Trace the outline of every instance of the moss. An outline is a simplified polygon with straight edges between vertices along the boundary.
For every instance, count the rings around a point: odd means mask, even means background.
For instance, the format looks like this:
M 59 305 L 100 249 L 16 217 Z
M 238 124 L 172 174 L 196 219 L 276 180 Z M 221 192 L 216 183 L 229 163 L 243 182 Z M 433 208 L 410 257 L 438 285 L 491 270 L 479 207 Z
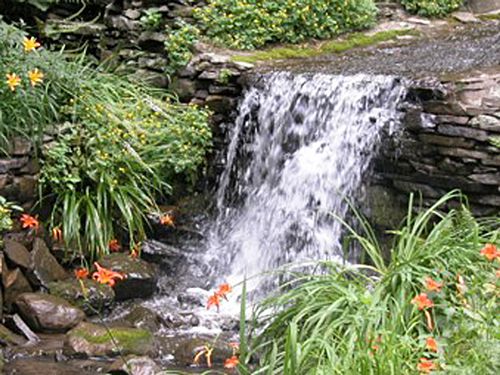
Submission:
M 500 20 L 500 12 L 496 13 L 494 13 L 479 15 L 478 18 L 484 21 L 493 20 Z
M 364 47 L 386 41 L 393 40 L 399 36 L 408 35 L 418 35 L 417 31 L 409 29 L 397 29 L 395 30 L 382 31 L 371 35 L 360 33 L 351 34 L 343 40 L 333 40 L 322 43 L 315 46 L 307 45 L 283 47 L 278 47 L 267 50 L 254 52 L 254 53 L 242 55 L 236 55 L 232 57 L 232 61 L 241 62 L 254 63 L 264 61 L 313 57 L 331 53 L 340 53 L 355 48 Z
M 128 351 L 141 346 L 150 344 L 153 338 L 152 334 L 148 331 L 142 329 L 126 328 L 110 328 L 106 331 L 100 331 L 100 330 L 93 334 L 81 329 L 75 330 L 73 334 L 84 339 L 89 343 L 98 345 L 101 344 L 105 344 L 109 342 L 113 339 L 122 350 Z

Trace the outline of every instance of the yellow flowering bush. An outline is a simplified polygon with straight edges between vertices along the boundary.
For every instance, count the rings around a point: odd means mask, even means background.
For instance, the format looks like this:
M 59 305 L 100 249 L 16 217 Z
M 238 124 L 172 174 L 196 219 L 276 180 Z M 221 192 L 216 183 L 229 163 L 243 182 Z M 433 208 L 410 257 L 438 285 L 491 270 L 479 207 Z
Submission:
M 401 3 L 409 12 L 418 14 L 423 16 L 436 17 L 442 17 L 456 10 L 463 4 L 464 0 L 401 0 Z
M 60 237 L 72 254 L 94 257 L 108 251 L 108 241 L 117 237 L 129 240 L 131 248 L 144 238 L 146 214 L 157 210 L 155 199 L 169 195 L 172 180 L 193 181 L 211 143 L 211 135 L 207 110 L 181 104 L 165 93 L 124 77 L 108 72 L 88 62 L 85 56 L 68 57 L 62 52 L 56 52 L 45 49 L 40 41 L 5 23 L 0 20 L 0 138 L 6 147 L 13 135 L 40 141 L 48 130 L 55 140 L 41 150 L 42 174 L 41 179 L 43 202 L 49 202 L 52 208 L 51 226 L 61 232 Z
M 232 48 L 245 49 L 252 49 L 260 47 L 268 43 L 278 42 L 295 43 L 311 38 L 324 39 L 349 31 L 358 30 L 368 27 L 374 23 L 377 10 L 373 0 L 228 0 L 209 0 L 206 7 L 195 9 L 195 16 L 201 24 L 202 31 L 215 41 Z

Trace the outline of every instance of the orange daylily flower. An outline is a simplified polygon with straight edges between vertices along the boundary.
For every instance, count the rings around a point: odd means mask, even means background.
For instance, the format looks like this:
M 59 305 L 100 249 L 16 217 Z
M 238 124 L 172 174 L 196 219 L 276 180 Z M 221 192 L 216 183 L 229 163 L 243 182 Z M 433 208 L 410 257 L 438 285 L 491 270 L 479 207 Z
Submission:
M 134 249 L 131 249 L 129 256 L 131 258 L 137 258 L 139 257 L 139 253 L 137 249 L 136 248 L 132 248 Z
M 224 283 L 220 285 L 218 290 L 216 293 L 218 296 L 223 298 L 227 300 L 227 294 L 231 292 L 232 291 L 232 287 L 227 283 Z
M 25 52 L 30 52 L 41 46 L 41 44 L 33 37 L 29 37 L 31 38 L 24 37 L 23 42 L 23 44 Z
M 52 229 L 52 237 L 55 241 L 60 242 L 61 242 L 63 237 L 62 232 L 62 230 L 58 227 L 56 227 Z
M 438 352 L 438 345 L 436 340 L 432 337 L 428 337 L 426 340 L 426 348 L 431 351 L 434 352 Z
M 43 73 L 39 71 L 40 70 L 36 68 L 33 70 L 28 72 L 28 76 L 30 81 L 30 83 L 33 87 L 37 85 L 38 83 L 42 83 L 43 81 L 44 74 Z
M 233 356 L 225 360 L 224 364 L 224 368 L 228 369 L 232 369 L 237 367 L 239 363 L 239 360 L 237 356 L 233 355 Z
M 216 293 L 213 294 L 213 295 L 208 298 L 207 306 L 207 310 L 209 310 L 212 306 L 216 306 L 218 312 L 220 308 L 220 296 Z
M 38 217 L 34 217 L 28 214 L 22 214 L 20 220 L 22 224 L 22 228 L 33 228 L 38 229 L 40 224 L 37 218 Z
M 169 214 L 167 214 L 160 217 L 160 223 L 163 225 L 173 227 L 175 226 L 174 222 L 174 218 L 173 215 Z
M 496 259 L 496 258 L 500 258 L 500 253 L 497 248 L 496 245 L 488 243 L 483 248 L 480 252 L 480 254 L 487 258 L 490 261 L 492 261 Z
M 428 297 L 426 293 L 422 293 L 413 298 L 411 302 L 411 303 L 417 305 L 417 306 L 419 310 L 423 310 L 427 308 L 430 308 L 434 306 L 433 302 Z
M 433 292 L 440 292 L 443 285 L 443 283 L 440 283 L 434 280 L 430 277 L 427 277 L 425 280 L 425 285 L 427 290 Z
M 122 273 L 116 272 L 105 268 L 101 266 L 96 262 L 94 264 L 97 270 L 97 271 L 93 273 L 92 278 L 96 281 L 102 284 L 107 284 L 112 287 L 116 284 L 116 280 L 122 280 L 126 277 Z
M 418 371 L 422 373 L 427 373 L 427 374 L 431 373 L 431 371 L 436 369 L 436 365 L 433 361 L 428 359 L 424 357 L 423 357 L 419 359 L 421 360 L 420 361 L 417 366 Z
M 89 276 L 89 272 L 88 269 L 84 268 L 79 268 L 74 270 L 75 276 L 78 279 L 84 279 L 88 277 Z
M 11 74 L 6 74 L 7 80 L 6 82 L 9 87 L 11 91 L 15 91 L 16 87 L 20 85 L 21 81 L 21 78 L 15 73 L 9 73 Z
M 108 246 L 109 250 L 112 252 L 117 252 L 121 250 L 121 246 L 118 240 L 117 239 L 113 239 L 109 241 Z

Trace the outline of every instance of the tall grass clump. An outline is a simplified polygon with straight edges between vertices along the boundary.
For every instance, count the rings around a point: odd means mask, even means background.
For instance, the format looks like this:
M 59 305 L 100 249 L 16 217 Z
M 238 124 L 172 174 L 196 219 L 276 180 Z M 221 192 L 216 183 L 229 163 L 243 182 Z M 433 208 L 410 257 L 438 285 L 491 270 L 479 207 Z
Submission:
M 410 207 L 406 221 L 401 229 L 393 232 L 394 240 L 388 260 L 384 260 L 382 251 L 367 224 L 363 221 L 364 235 L 359 234 L 347 227 L 367 257 L 367 264 L 343 266 L 329 262 L 319 264 L 326 271 L 320 274 L 293 274 L 293 279 L 281 287 L 278 293 L 262 303 L 258 315 L 264 326 L 262 332 L 253 342 L 252 349 L 260 360 L 253 374 L 409 374 L 444 371 L 451 374 L 497 374 L 500 367 L 500 313 L 499 253 L 496 246 L 500 243 L 500 218 L 476 220 L 465 206 L 443 213 L 439 209 L 450 201 L 460 199 L 460 193 L 452 192 L 428 209 L 415 215 Z
M 52 206 L 51 227 L 60 233 L 70 256 L 87 256 L 94 258 L 109 251 L 108 245 L 111 240 L 124 239 L 132 249 L 145 237 L 146 214 L 157 211 L 156 199 L 170 193 L 172 179 L 193 182 L 212 139 L 208 121 L 209 112 L 194 106 L 181 105 L 170 95 L 123 76 L 117 75 L 89 62 L 83 54 L 71 57 L 64 53 L 47 50 L 33 38 L 27 38 L 23 32 L 0 21 L 0 73 L 9 79 L 0 83 L 0 139 L 7 143 L 14 136 L 20 136 L 40 142 L 48 133 L 53 140 L 43 146 L 41 154 L 42 168 L 41 178 L 42 200 Z

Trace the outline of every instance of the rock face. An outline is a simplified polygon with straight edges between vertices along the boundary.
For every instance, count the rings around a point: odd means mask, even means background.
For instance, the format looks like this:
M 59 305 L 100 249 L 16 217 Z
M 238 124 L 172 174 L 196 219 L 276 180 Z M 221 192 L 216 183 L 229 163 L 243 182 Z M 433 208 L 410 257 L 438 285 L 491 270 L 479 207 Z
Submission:
M 500 10 L 500 0 L 468 0 L 467 2 L 471 9 L 476 13 L 482 13 L 489 12 L 497 10 Z
M 28 281 L 23 274 L 19 268 L 14 269 L 16 270 L 10 271 L 6 270 L 2 275 L 3 284 L 4 288 L 4 302 L 7 308 L 10 309 L 12 305 L 16 300 L 18 296 L 24 293 L 32 292 L 32 289 Z
M 98 263 L 102 266 L 108 269 L 125 274 L 126 278 L 117 282 L 114 288 L 116 297 L 116 300 L 123 300 L 137 298 L 145 298 L 150 296 L 155 292 L 158 276 L 158 272 L 156 266 L 137 258 L 132 258 L 123 253 L 113 253 L 101 258 Z
M 41 238 L 36 238 L 33 244 L 33 248 L 30 254 L 31 258 L 28 275 L 28 277 L 33 285 L 47 287 L 50 282 L 63 280 L 69 277 L 68 273 L 64 269 L 57 261 L 55 257 L 50 252 L 45 242 Z
M 53 282 L 48 285 L 49 293 L 52 295 L 65 299 L 75 306 L 79 307 L 88 315 L 94 315 L 107 309 L 111 308 L 114 302 L 115 296 L 114 290 L 110 286 L 98 283 L 93 280 L 86 279 L 82 280 L 72 279 L 72 280 Z
M 85 315 L 83 311 L 75 307 L 65 300 L 55 296 L 41 293 L 24 293 L 19 296 L 16 301 L 16 305 L 22 317 L 34 331 L 41 332 L 65 332 L 74 327 L 84 319 Z
M 378 186 L 387 189 L 395 205 L 401 203 L 404 207 L 409 193 L 422 193 L 424 207 L 429 206 L 447 192 L 453 189 L 460 189 L 467 197 L 473 213 L 479 216 L 497 215 L 500 211 L 500 150 L 491 144 L 492 139 L 500 136 L 500 70 L 492 68 L 442 79 L 438 82 L 414 82 L 409 93 L 409 105 L 414 108 L 408 111 L 403 123 L 404 129 L 395 144 L 386 143 L 375 164 L 375 180 Z
M 68 346 L 74 352 L 80 354 L 84 354 L 90 357 L 95 356 L 114 356 L 119 354 L 126 355 L 132 354 L 139 355 L 146 355 L 151 354 L 154 350 L 154 342 L 152 334 L 147 330 L 125 327 L 113 327 L 107 328 L 103 326 L 90 323 L 82 322 L 68 333 Z
M 161 328 L 162 320 L 156 313 L 142 306 L 136 306 L 122 319 L 137 328 L 145 329 L 151 332 L 156 332 Z
M 26 270 L 30 267 L 30 253 L 24 245 L 18 242 L 10 240 L 6 240 L 4 243 L 4 252 L 7 258 L 15 265 L 21 267 Z

